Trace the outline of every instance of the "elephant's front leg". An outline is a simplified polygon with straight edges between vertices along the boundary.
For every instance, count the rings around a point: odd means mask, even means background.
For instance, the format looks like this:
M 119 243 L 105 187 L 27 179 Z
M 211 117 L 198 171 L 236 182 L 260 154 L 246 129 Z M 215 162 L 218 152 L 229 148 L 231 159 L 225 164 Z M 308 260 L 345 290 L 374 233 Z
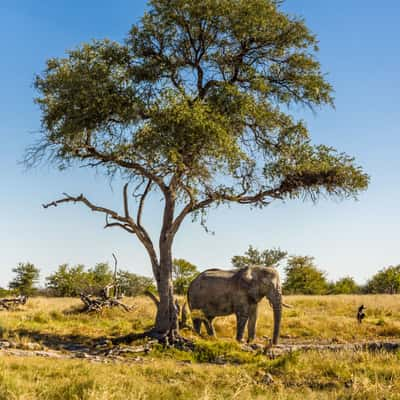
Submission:
M 248 319 L 248 313 L 242 312 L 238 312 L 236 313 L 237 325 L 237 331 L 236 340 L 240 342 L 243 340 L 244 331 L 245 329 L 246 323 Z
M 249 314 L 248 325 L 247 330 L 248 328 L 248 343 L 252 342 L 255 338 L 256 329 L 256 325 L 258 312 L 258 304 L 256 303 L 257 304 L 252 304 L 249 309 Z

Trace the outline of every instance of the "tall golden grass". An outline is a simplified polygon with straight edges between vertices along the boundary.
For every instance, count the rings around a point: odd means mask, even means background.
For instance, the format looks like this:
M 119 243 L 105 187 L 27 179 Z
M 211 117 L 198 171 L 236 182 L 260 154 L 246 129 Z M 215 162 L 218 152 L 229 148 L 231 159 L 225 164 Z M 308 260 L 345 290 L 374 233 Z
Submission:
M 199 347 L 193 354 L 171 349 L 158 348 L 134 362 L 111 364 L 98 364 L 83 360 L 61 360 L 0 356 L 0 400 L 21 399 L 70 400 L 175 399 L 323 399 L 400 399 L 400 353 L 336 352 L 320 352 L 294 353 L 272 360 L 262 355 L 257 356 L 241 351 L 234 341 L 235 321 L 234 317 L 220 317 L 215 322 L 218 339 L 198 338 L 188 329 L 184 334 L 196 340 Z M 366 340 L 389 340 L 400 339 L 400 296 L 381 295 L 355 296 L 287 296 L 284 301 L 294 308 L 284 310 L 282 325 L 282 343 L 301 343 L 358 342 Z M 18 341 L 41 341 L 41 338 L 87 342 L 100 337 L 115 337 L 132 332 L 140 332 L 150 327 L 155 315 L 155 307 L 147 297 L 124 299 L 127 304 L 136 306 L 129 314 L 121 310 L 108 310 L 98 315 L 90 315 L 77 312 L 81 304 L 80 299 L 64 299 L 32 298 L 20 311 L 0 311 L 0 331 L 2 338 Z M 272 336 L 272 311 L 265 301 L 259 303 L 258 342 L 265 343 L 263 336 Z M 362 304 L 367 307 L 365 320 L 360 326 L 356 320 L 357 307 Z M 227 365 L 215 364 L 219 360 L 227 360 Z
M 293 307 L 284 310 L 281 328 L 282 342 L 341 341 L 347 342 L 400 337 L 400 295 L 339 295 L 337 296 L 287 296 L 284 300 Z M 3 335 L 16 335 L 20 331 L 35 331 L 63 335 L 79 335 L 92 339 L 98 337 L 123 335 L 132 332 L 139 332 L 150 327 L 154 319 L 156 309 L 148 297 L 124 298 L 125 303 L 135 306 L 133 311 L 128 313 L 118 309 L 106 310 L 101 315 L 77 313 L 82 304 L 79 299 L 63 298 L 32 298 L 20 311 L 0 311 L 0 328 Z M 271 336 L 273 317 L 271 307 L 263 300 L 259 305 L 259 315 L 257 327 L 257 337 Z M 223 339 L 234 339 L 236 322 L 234 316 L 215 318 L 215 326 L 217 337 Z M 357 307 L 363 303 L 366 307 L 366 318 L 360 326 L 356 320 Z M 181 297 L 180 302 L 185 302 Z

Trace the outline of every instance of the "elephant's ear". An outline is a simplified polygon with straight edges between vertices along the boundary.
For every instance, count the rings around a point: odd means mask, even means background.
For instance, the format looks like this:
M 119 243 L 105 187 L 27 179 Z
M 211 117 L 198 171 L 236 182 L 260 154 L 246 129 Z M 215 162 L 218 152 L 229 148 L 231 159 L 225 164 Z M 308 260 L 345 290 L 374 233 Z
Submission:
M 257 281 L 257 271 L 251 266 L 239 270 L 238 274 L 238 278 L 240 285 L 249 289 L 254 286 Z
M 254 277 L 253 278 L 252 268 L 250 267 L 246 267 L 237 272 L 236 277 L 238 281 L 238 282 L 241 286 L 248 287 L 252 284 Z
M 256 299 L 259 297 L 259 287 L 260 283 L 257 269 L 251 266 L 243 269 L 238 272 L 238 280 L 240 286 L 246 288 L 248 294 L 257 301 Z

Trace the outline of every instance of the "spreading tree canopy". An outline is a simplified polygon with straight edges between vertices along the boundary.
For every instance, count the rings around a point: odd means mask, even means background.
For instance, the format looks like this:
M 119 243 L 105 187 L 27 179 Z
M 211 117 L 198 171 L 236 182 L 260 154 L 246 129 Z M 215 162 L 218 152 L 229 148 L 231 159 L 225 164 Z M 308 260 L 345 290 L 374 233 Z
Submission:
M 263 251 L 258 250 L 250 245 L 244 256 L 233 256 L 231 261 L 233 266 L 236 268 L 242 268 L 253 265 L 278 266 L 281 261 L 287 256 L 287 252 L 283 251 L 278 248 L 267 249 Z
M 172 246 L 175 235 L 186 216 L 202 215 L 210 207 L 226 203 L 235 203 L 262 207 L 274 201 L 301 198 L 317 199 L 322 195 L 353 197 L 368 186 L 368 177 L 350 156 L 324 145 L 312 145 L 306 124 L 290 115 L 290 106 L 299 105 L 314 108 L 333 104 L 332 87 L 325 79 L 316 56 L 318 41 L 302 19 L 282 12 L 279 0 L 151 0 L 147 11 L 139 22 L 133 25 L 124 43 L 107 40 L 96 40 L 69 51 L 65 57 L 49 59 L 45 71 L 36 77 L 35 86 L 39 94 L 36 100 L 42 111 L 42 139 L 28 151 L 27 162 L 47 157 L 61 169 L 75 164 L 99 169 L 110 175 L 119 173 L 127 183 L 123 190 L 123 213 L 96 204 L 84 195 L 68 195 L 50 204 L 55 205 L 66 202 L 80 202 L 94 211 L 107 214 L 107 227 L 119 227 L 137 236 L 149 254 L 160 297 L 155 332 L 168 332 L 175 321 L 172 282 Z M 143 224 L 143 208 L 148 195 L 158 191 L 164 200 L 164 211 L 157 249 Z M 131 193 L 137 201 L 135 217 L 129 202 Z

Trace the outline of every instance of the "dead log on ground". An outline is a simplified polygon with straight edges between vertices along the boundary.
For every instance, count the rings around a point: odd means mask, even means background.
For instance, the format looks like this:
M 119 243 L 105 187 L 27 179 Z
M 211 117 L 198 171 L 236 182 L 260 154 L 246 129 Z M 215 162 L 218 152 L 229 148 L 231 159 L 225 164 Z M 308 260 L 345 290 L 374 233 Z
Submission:
M 135 307 L 124 304 L 115 298 L 107 298 L 103 296 L 99 298 L 95 298 L 89 295 L 85 295 L 84 293 L 81 293 L 80 297 L 85 306 L 83 312 L 101 312 L 103 309 L 108 308 L 121 307 L 127 312 L 132 311 Z
M 7 310 L 14 309 L 18 306 L 21 305 L 25 305 L 27 301 L 27 296 L 21 295 L 14 298 L 6 298 L 0 299 L 0 307 Z

